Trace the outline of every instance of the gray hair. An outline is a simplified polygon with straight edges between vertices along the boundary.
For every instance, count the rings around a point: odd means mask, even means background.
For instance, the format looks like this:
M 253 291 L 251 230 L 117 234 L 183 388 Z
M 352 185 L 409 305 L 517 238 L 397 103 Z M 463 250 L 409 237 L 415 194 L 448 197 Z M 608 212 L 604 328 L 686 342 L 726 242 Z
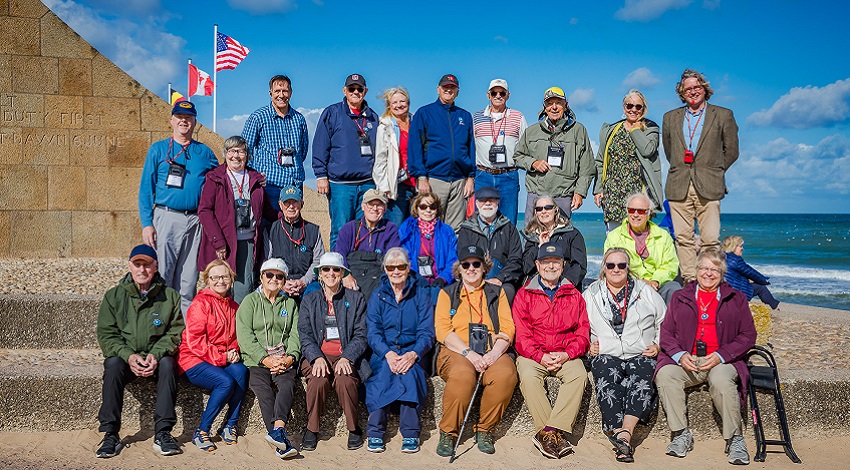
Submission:
M 224 141 L 223 148 L 224 153 L 233 148 L 241 147 L 245 149 L 248 157 L 250 158 L 250 149 L 246 140 L 240 136 L 236 135 L 228 138 Z
M 701 250 L 697 257 L 697 269 L 703 259 L 704 259 L 709 261 L 721 270 L 721 277 L 725 277 L 727 271 L 726 254 L 719 249 L 713 247 Z
M 406 249 L 402 247 L 395 247 L 389 249 L 385 254 L 382 261 L 382 269 L 396 261 L 403 261 L 403 265 L 404 264 L 410 265 L 410 261 L 408 253 Z
M 714 93 L 714 91 L 709 82 L 702 73 L 691 69 L 685 69 L 682 73 L 680 81 L 676 84 L 676 91 L 682 102 L 687 104 L 688 100 L 684 95 L 685 88 L 684 83 L 687 78 L 696 78 L 704 89 L 705 93 L 705 100 L 708 101 Z
M 633 200 L 638 198 L 643 199 L 648 203 L 649 207 L 649 217 L 650 219 L 655 215 L 653 209 L 653 202 L 645 192 L 638 192 L 632 194 L 627 197 L 626 204 L 627 209 Z

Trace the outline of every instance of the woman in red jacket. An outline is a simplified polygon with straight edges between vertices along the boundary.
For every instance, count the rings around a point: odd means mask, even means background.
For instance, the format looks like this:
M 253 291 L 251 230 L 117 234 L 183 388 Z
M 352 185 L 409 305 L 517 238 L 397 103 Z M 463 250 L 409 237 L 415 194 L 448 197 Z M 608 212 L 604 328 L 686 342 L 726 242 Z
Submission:
M 177 355 L 178 370 L 194 385 L 212 391 L 192 441 L 200 450 L 212 451 L 217 448 L 210 440 L 210 431 L 213 421 L 227 403 L 228 407 L 224 417 L 224 424 L 217 433 L 228 446 L 237 442 L 236 424 L 238 420 L 240 407 L 247 388 L 248 370 L 241 361 L 236 335 L 236 313 L 238 306 L 228 294 L 236 275 L 224 260 L 213 260 L 201 274 L 207 287 L 199 292 L 188 309 L 186 316 L 186 325 Z

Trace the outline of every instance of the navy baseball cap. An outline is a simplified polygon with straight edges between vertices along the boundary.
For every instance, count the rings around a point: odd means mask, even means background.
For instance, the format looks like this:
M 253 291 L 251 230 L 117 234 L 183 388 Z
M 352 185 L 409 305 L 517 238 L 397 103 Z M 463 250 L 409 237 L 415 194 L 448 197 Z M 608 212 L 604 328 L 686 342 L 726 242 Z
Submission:
M 472 257 L 477 258 L 482 260 L 482 261 L 486 259 L 484 251 L 479 247 L 475 245 L 468 245 L 470 246 L 463 247 L 458 250 L 458 260 L 463 260 Z
M 280 202 L 284 202 L 290 200 L 294 200 L 303 201 L 303 193 L 301 189 L 296 186 L 292 185 L 285 188 L 280 192 L 279 199 Z
M 536 259 L 541 260 L 547 258 L 557 258 L 564 259 L 565 252 L 562 246 L 558 244 L 551 242 L 547 242 L 542 245 L 538 250 Z
M 157 256 L 156 252 L 153 248 L 148 245 L 144 244 L 140 244 L 133 248 L 130 254 L 129 259 L 131 262 L 144 261 L 148 264 L 152 262 L 157 261 Z
M 196 117 L 197 113 L 194 103 L 187 101 L 181 101 L 174 104 L 171 115 L 190 115 Z
M 344 86 L 348 86 L 356 84 L 365 87 L 367 87 L 365 79 L 362 75 L 358 74 L 351 74 L 346 78 Z
M 476 200 L 487 199 L 501 199 L 500 192 L 494 187 L 490 186 L 486 186 L 479 189 L 474 193 Z
M 452 74 L 447 74 L 442 76 L 439 82 L 439 86 L 452 85 L 459 87 L 459 82 L 456 76 Z

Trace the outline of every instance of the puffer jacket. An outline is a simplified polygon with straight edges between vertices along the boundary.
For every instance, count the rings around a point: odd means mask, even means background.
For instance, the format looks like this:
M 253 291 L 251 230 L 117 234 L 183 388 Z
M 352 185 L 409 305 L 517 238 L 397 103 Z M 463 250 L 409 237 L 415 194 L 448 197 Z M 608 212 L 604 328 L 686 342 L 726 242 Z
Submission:
M 205 288 L 198 293 L 187 311 L 186 318 L 186 327 L 182 334 L 182 340 L 177 355 L 178 372 L 183 373 L 202 362 L 221 367 L 227 365 L 227 351 L 233 349 L 239 350 L 236 333 L 236 313 L 239 306 L 230 296 L 221 297 L 209 288 Z
M 729 251 L 726 255 L 727 265 L 728 269 L 724 279 L 734 288 L 740 291 L 746 295 L 748 301 L 752 299 L 754 295 L 754 290 L 750 280 L 757 284 L 764 285 L 770 285 L 769 277 L 765 276 L 744 261 L 743 258 Z
M 609 232 L 605 240 L 603 252 L 613 247 L 625 248 L 629 255 L 629 271 L 640 279 L 653 280 L 661 284 L 674 280 L 678 274 L 679 263 L 673 240 L 669 233 L 652 222 L 648 222 L 649 232 L 646 242 L 649 255 L 648 259 L 642 259 L 637 253 L 634 239 L 630 236 L 628 220 L 624 220 L 620 226 Z

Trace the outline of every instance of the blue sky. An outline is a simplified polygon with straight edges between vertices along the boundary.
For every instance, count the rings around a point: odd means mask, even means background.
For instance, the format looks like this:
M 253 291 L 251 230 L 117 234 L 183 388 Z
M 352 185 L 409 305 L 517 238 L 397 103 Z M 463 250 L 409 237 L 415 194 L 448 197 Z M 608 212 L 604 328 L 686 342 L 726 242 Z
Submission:
M 702 70 L 716 90 L 710 102 L 733 109 L 740 127 L 741 157 L 726 175 L 730 193 L 723 202 L 723 212 L 850 212 L 850 64 L 846 52 L 850 42 L 845 30 L 850 8 L 845 2 L 810 1 L 650 0 L 527 2 L 343 2 L 331 0 L 247 0 L 166 2 L 159 0 L 44 0 L 46 4 L 91 44 L 153 92 L 165 97 L 168 82 L 185 94 L 187 59 L 212 74 L 213 23 L 252 51 L 235 70 L 218 73 L 218 132 L 224 135 L 240 133 L 246 116 L 269 101 L 267 79 L 280 72 L 293 79 L 292 105 L 302 111 L 313 126 L 322 108 L 342 99 L 341 88 L 346 75 L 358 72 L 367 78 L 370 105 L 380 113 L 384 104 L 376 97 L 388 86 L 403 85 L 411 92 L 413 109 L 436 100 L 436 83 L 443 73 L 457 74 L 462 88 L 457 104 L 473 112 L 486 106 L 486 87 L 492 78 L 506 78 L 512 91 L 509 105 L 534 120 L 545 89 L 554 85 L 564 88 L 580 122 L 585 125 L 596 150 L 600 125 L 621 118 L 621 97 L 633 86 L 646 93 L 650 118 L 660 123 L 664 112 L 681 105 L 673 89 L 684 68 Z M 194 97 L 203 125 L 212 126 L 212 97 Z M 598 211 L 589 200 L 580 211 Z

